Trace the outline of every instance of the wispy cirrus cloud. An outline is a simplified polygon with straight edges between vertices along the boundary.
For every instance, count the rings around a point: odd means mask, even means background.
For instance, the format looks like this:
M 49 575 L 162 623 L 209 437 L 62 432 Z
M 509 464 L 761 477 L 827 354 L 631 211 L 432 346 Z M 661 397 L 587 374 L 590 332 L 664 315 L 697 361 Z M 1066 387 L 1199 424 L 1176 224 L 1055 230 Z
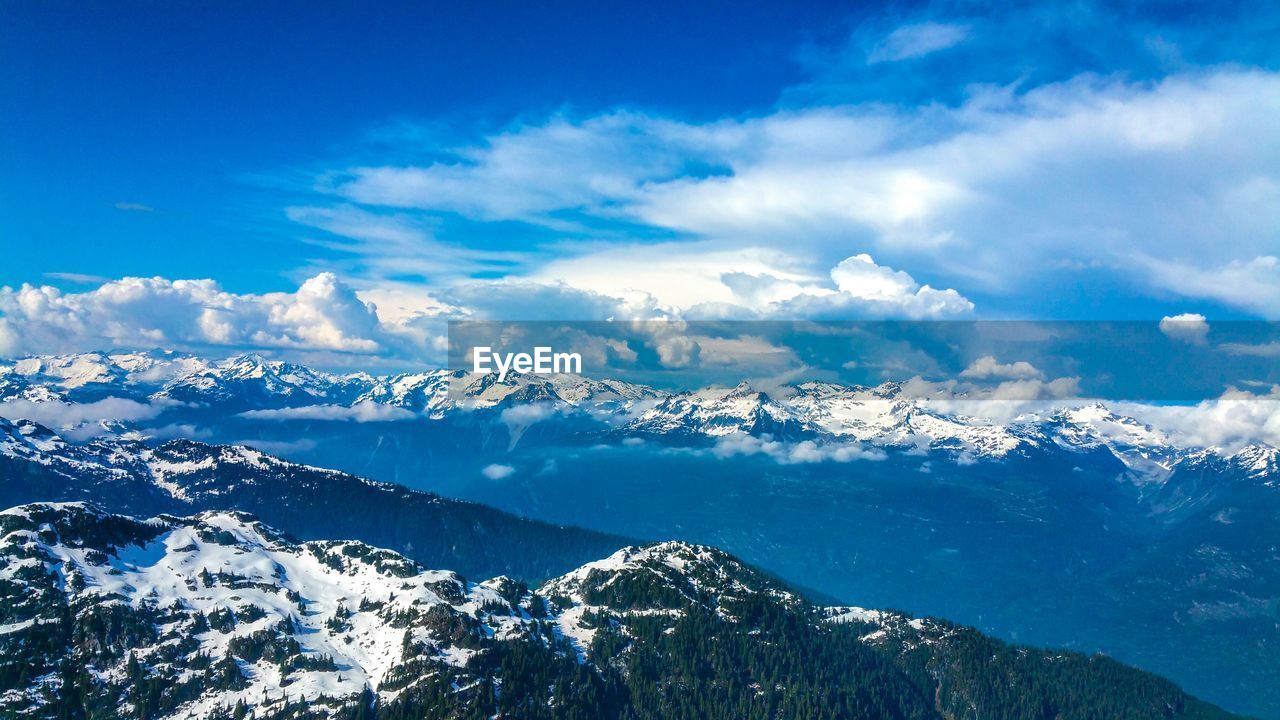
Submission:
M 91 274 L 68 272 L 44 272 L 43 277 L 53 280 L 60 280 L 73 283 L 86 284 L 100 284 L 108 282 L 112 279 L 104 276 Z
M 427 165 L 363 165 L 330 174 L 323 190 L 337 199 L 334 208 L 456 219 L 475 230 L 500 223 L 554 230 L 559 239 L 522 248 L 519 262 L 498 274 L 598 291 L 605 277 L 613 290 L 643 293 L 675 306 L 739 304 L 731 278 L 778 278 L 769 290 L 821 282 L 846 258 L 865 254 L 932 287 L 953 288 L 958 295 L 1038 310 L 1020 299 L 1038 289 L 1074 287 L 1082 273 L 1136 295 L 1200 298 L 1265 315 L 1277 307 L 1273 228 L 1280 222 L 1280 131 L 1272 120 L 1280 111 L 1280 75 L 1258 70 L 1217 69 L 1174 74 L 1153 83 L 1085 76 L 1031 88 L 980 88 L 956 106 L 897 107 L 868 103 L 775 110 L 752 117 L 692 122 L 629 110 L 577 118 L 564 113 L 476 138 Z M 380 239 L 386 266 L 415 262 L 411 247 L 436 248 L 437 237 Z M 855 302 L 835 310 L 854 315 L 867 308 Z
M 527 255 L 517 251 L 482 250 L 457 243 L 441 242 L 436 236 L 436 223 L 433 219 L 396 212 L 380 213 L 349 204 L 333 206 L 296 206 L 287 208 L 284 213 L 292 221 L 324 232 L 325 236 L 310 239 L 311 243 L 345 254 L 355 260 L 349 267 L 362 275 L 377 277 L 400 276 L 415 276 L 438 283 L 443 279 L 452 279 L 480 273 L 507 272 L 519 267 Z
M 902 25 L 890 33 L 872 49 L 867 58 L 868 63 L 894 62 L 922 57 L 955 46 L 969 37 L 971 31 L 969 25 L 931 22 Z
M 133 202 L 122 202 L 124 201 L 115 203 L 113 207 L 118 210 L 124 211 L 149 213 L 156 212 L 154 208 L 145 204 Z
M 1143 255 L 1139 262 L 1161 286 L 1187 296 L 1208 298 L 1221 301 L 1232 306 L 1246 309 L 1268 318 L 1280 318 L 1280 259 L 1274 255 L 1258 255 L 1249 259 L 1238 259 L 1223 263 L 1207 258 L 1172 258 Z M 1280 204 L 1280 195 L 1274 199 Z

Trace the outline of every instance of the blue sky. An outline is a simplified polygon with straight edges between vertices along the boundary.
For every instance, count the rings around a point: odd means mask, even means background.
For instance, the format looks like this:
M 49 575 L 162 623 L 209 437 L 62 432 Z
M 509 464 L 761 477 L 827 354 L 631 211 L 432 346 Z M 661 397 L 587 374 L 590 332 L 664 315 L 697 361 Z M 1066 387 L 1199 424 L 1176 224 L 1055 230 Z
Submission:
M 1275 318 L 1280 310 L 1280 54 L 1280 10 L 1272 3 L 1035 3 L 991 9 L 981 4 L 663 3 L 438 4 L 66 3 L 13 4 L 0 31 L 1 217 L 0 355 L 153 344 L 198 349 L 247 347 L 402 359 L 436 349 L 442 318 L 994 318 L 1153 319 L 1187 311 L 1218 318 Z

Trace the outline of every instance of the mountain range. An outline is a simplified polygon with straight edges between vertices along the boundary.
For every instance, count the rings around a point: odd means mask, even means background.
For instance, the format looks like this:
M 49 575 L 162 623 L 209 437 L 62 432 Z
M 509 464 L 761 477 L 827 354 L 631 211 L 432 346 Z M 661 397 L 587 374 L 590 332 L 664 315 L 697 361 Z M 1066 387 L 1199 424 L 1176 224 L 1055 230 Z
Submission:
M 953 618 L 1005 639 L 1109 654 L 1172 678 L 1194 693 L 1233 709 L 1280 719 L 1275 669 L 1280 666 L 1280 492 L 1277 449 L 1265 445 L 1197 446 L 1095 402 L 1042 409 L 1001 422 L 966 416 L 895 382 L 867 388 L 804 381 L 763 391 L 748 384 L 674 392 L 615 380 L 562 376 L 477 377 L 443 370 L 390 376 L 327 373 L 250 354 L 220 361 L 158 351 L 43 357 L 0 363 L 0 415 L 11 418 L 7 434 L 28 455 L 0 457 L 12 482 L 0 505 L 46 500 L 91 500 L 136 516 L 241 509 L 304 539 L 354 538 L 475 577 L 505 574 L 538 582 L 639 539 L 673 538 L 725 548 L 755 565 L 835 599 Z M 520 517 L 465 503 L 504 544 L 441 545 L 416 518 L 428 508 L 456 507 L 439 494 L 485 504 Z M 407 486 L 392 490 L 360 477 Z
M 547 404 L 541 415 L 524 415 L 525 422 L 551 416 L 580 414 L 610 428 L 617 436 L 707 440 L 740 434 L 766 435 L 779 440 L 857 441 L 878 447 L 949 450 L 962 459 L 997 457 L 1053 445 L 1084 451 L 1104 446 L 1124 463 L 1134 479 L 1163 480 L 1178 463 L 1207 454 L 1222 455 L 1261 474 L 1275 474 L 1280 450 L 1263 444 L 1225 450 L 1187 444 L 1136 420 L 1113 413 L 1101 402 L 1024 415 L 1004 424 L 941 410 L 895 381 L 870 388 L 812 381 L 789 385 L 777 396 L 752 388 L 749 383 L 675 393 L 617 380 L 596 380 L 577 375 L 512 375 L 502 383 L 492 375 L 475 376 L 462 371 L 439 370 L 382 376 L 365 373 L 334 374 L 250 354 L 214 361 L 175 352 L 157 351 L 34 357 L 0 363 L 0 401 L 93 403 L 108 398 L 155 404 L 155 418 L 167 411 L 180 418 L 193 409 L 231 413 L 242 419 L 367 420 L 408 419 L 411 415 L 360 409 L 374 406 L 409 411 L 417 418 L 440 419 L 474 411 L 501 411 L 520 405 Z
M 505 574 L 526 578 L 548 577 L 624 545 L 626 538 L 524 519 L 489 508 L 391 484 L 366 480 L 342 473 L 288 462 L 244 446 L 217 446 L 189 440 L 171 440 L 152 447 L 138 440 L 101 439 L 82 444 L 72 444 L 38 423 L 0 419 L 0 505 L 20 504 L 42 498 L 52 501 L 89 501 L 135 515 L 180 514 L 212 509 L 248 511 L 301 538 L 352 537 L 398 550 L 420 562 L 481 576 Z
M 79 503 L 37 503 L 0 511 L 0 711 L 10 717 L 229 718 L 839 718 L 1234 718 L 1178 690 L 1173 684 L 1102 657 L 1010 646 L 949 623 L 851 607 L 819 607 L 731 556 L 712 548 L 676 542 L 625 548 L 534 587 L 503 577 L 476 583 L 361 542 L 337 540 L 298 542 L 244 513 L 221 511 L 138 520 Z

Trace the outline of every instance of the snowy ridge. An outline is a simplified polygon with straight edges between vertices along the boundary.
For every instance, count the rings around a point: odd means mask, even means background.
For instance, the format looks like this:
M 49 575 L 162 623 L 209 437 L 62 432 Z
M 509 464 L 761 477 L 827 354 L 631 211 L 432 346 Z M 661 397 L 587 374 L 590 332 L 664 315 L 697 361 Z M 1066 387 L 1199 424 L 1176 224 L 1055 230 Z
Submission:
M 539 593 L 550 599 L 556 611 L 555 620 L 557 631 L 568 640 L 580 658 L 586 658 L 599 625 L 598 617 L 607 613 L 624 626 L 628 617 L 660 615 L 676 618 L 683 616 L 688 606 L 694 605 L 713 610 L 722 618 L 733 621 L 731 601 L 750 595 L 765 594 L 786 607 L 798 607 L 802 599 L 718 549 L 681 542 L 669 541 L 648 546 L 623 548 L 607 558 L 587 564 L 559 578 L 550 580 L 539 588 Z M 632 596 L 634 587 L 645 588 L 642 592 Z
M 55 720 L 74 707 L 84 716 L 175 719 L 264 717 L 313 720 L 375 715 L 390 717 L 523 717 L 520 707 L 587 708 L 580 717 L 602 716 L 595 701 L 576 703 L 601 683 L 626 683 L 635 667 L 641 693 L 668 676 L 688 683 L 687 666 L 719 647 L 732 668 L 745 667 L 757 652 L 782 657 L 821 647 L 841 651 L 852 663 L 836 681 L 856 688 L 868 669 L 889 703 L 926 691 L 940 718 L 967 707 L 989 717 L 1039 696 L 1037 665 L 1066 663 L 1068 694 L 1053 700 L 1058 709 L 1103 707 L 1112 686 L 1087 672 L 1091 657 L 1005 646 L 968 628 L 888 611 L 810 605 L 780 583 L 715 548 L 680 542 L 628 547 L 548 581 L 535 590 L 504 577 L 475 583 L 359 541 L 296 541 L 244 513 L 220 511 L 138 520 L 80 503 L 32 503 L 0 512 L 0 668 L 7 683 L 0 691 L 0 715 Z M 1229 717 L 1223 713 L 1195 714 L 1196 703 L 1168 684 L 1114 664 L 1107 669 L 1138 688 L 1119 705 L 1129 717 Z M 806 682 L 806 692 L 843 691 L 827 672 L 807 679 L 803 663 L 783 683 Z M 924 665 L 948 696 L 915 685 L 894 667 Z M 736 697 L 749 701 L 778 686 L 767 674 L 757 682 L 739 683 Z M 717 673 L 707 680 L 718 687 L 731 680 Z M 627 717 L 626 695 L 622 704 L 611 717 Z M 510 710 L 494 703 L 502 698 L 515 698 Z
M 477 637 L 508 637 L 523 633 L 529 614 L 505 599 L 492 584 L 468 584 L 452 572 L 426 570 L 398 554 L 354 542 L 293 542 L 241 513 L 207 512 L 188 518 L 165 517 L 140 523 L 74 503 L 28 505 L 0 513 L 0 552 L 6 556 L 0 579 L 39 593 L 65 592 L 66 602 L 94 614 L 122 604 L 155 624 L 151 644 L 135 643 L 91 669 L 103 684 L 128 682 L 127 666 L 131 657 L 176 684 L 208 682 L 206 665 L 224 659 L 239 677 L 229 689 L 204 692 L 172 716 L 198 718 L 243 701 L 269 710 L 283 702 L 285 686 L 293 697 L 320 703 L 359 694 L 366 687 L 390 700 L 401 688 L 384 686 L 394 667 L 413 661 L 461 668 L 475 651 L 451 636 L 458 627 Z M 10 710 L 43 702 L 40 690 L 3 696 L 0 705 Z M 5 635 L 15 637 L 39 623 L 60 623 L 57 617 L 37 615 L 7 625 Z M 114 525 L 117 536 L 93 541 Z
M 109 433 L 142 438 L 167 423 L 200 424 L 209 414 L 276 421 L 292 418 L 339 421 L 379 418 L 469 422 L 472 415 L 502 415 L 515 439 L 530 423 L 559 418 L 583 417 L 614 438 L 639 437 L 674 443 L 717 441 L 742 434 L 785 442 L 857 443 L 912 452 L 937 452 L 962 462 L 978 459 L 996 460 L 1043 450 L 1086 452 L 1105 450 L 1119 459 L 1135 482 L 1152 483 L 1165 481 L 1176 466 L 1204 449 L 1265 475 L 1277 474 L 1261 446 L 1250 455 L 1192 446 L 1097 402 L 1024 415 L 1006 423 L 970 417 L 911 394 L 898 382 L 866 387 L 814 381 L 798 383 L 767 393 L 746 384 L 673 393 L 621 381 L 593 379 L 577 375 L 510 375 L 500 383 L 496 376 L 441 370 L 381 376 L 366 373 L 332 374 L 251 354 L 215 361 L 160 351 L 145 353 L 103 353 L 27 358 L 0 365 L 0 402 L 18 402 L 7 411 L 18 418 L 35 403 L 89 403 L 104 399 L 128 399 L 155 409 L 142 420 L 71 421 L 59 429 L 79 431 L 92 423 L 90 435 Z M 505 413 L 528 405 L 529 413 Z
M 801 599 L 718 549 L 676 542 L 628 548 L 549 581 L 534 592 L 505 578 L 470 584 L 453 572 L 426 569 L 396 553 L 349 541 L 295 542 L 244 513 L 213 511 L 186 517 L 163 516 L 144 521 L 107 513 L 82 503 L 37 503 L 0 511 L 0 593 L 9 610 L 0 632 L 0 650 L 24 649 L 33 665 L 53 668 L 65 660 L 34 639 L 36 633 L 71 633 L 68 623 L 90 623 L 79 630 L 128 618 L 126 635 L 77 646 L 68 639 L 67 658 L 85 665 L 104 694 L 130 698 L 128 689 L 141 676 L 160 678 L 188 698 L 165 717 L 198 719 L 242 704 L 262 714 L 282 710 L 289 698 L 306 702 L 313 711 L 334 716 L 368 691 L 385 704 L 418 683 L 448 676 L 453 693 L 467 691 L 472 661 L 503 641 L 540 643 L 581 662 L 591 662 L 592 614 L 623 623 L 635 616 L 667 616 L 673 622 L 694 605 L 715 610 L 724 621 L 733 623 L 732 601 L 757 593 L 799 613 Z M 63 679 L 51 671 L 23 690 L 0 694 L 0 712 L 37 713 L 54 701 Z M 74 622 L 64 612 L 77 607 Z
M 823 621 L 835 625 L 855 623 L 869 626 L 867 632 L 861 636 L 862 642 L 875 643 L 885 643 L 892 640 L 911 647 L 921 644 L 931 644 L 952 634 L 954 630 L 945 624 L 926 618 L 915 618 L 902 613 L 853 607 L 832 606 L 822 609 L 820 615 Z

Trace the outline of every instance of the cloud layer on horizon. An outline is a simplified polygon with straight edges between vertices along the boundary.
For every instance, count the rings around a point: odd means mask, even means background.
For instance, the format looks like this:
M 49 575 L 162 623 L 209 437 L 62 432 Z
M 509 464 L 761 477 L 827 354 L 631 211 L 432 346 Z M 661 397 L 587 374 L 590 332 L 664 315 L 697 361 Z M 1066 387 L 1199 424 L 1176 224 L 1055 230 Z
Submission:
M 873 103 L 781 108 L 756 116 L 696 123 L 624 109 L 582 117 L 566 112 L 474 137 L 465 144 L 432 148 L 432 163 L 361 164 L 325 174 L 311 209 L 293 211 L 313 215 L 359 206 L 364 221 L 329 230 L 355 238 L 388 218 L 454 218 L 465 225 L 517 224 L 557 239 L 529 244 L 504 272 L 505 277 L 564 283 L 587 290 L 644 293 L 669 306 L 733 301 L 712 270 L 811 282 L 848 257 L 864 254 L 967 296 L 1018 298 L 1045 286 L 1068 286 L 1086 277 L 1102 277 L 1137 295 L 1196 298 L 1270 318 L 1280 306 L 1280 267 L 1275 244 L 1280 212 L 1280 74 L 1258 70 L 1219 68 L 1181 72 L 1150 83 L 1087 75 L 1034 88 L 977 86 L 957 105 L 896 106 Z M 350 267 L 373 276 L 399 252 L 398 243 L 355 247 Z
M 719 317 L 808 319 L 846 312 L 865 317 L 928 318 L 964 316 L 974 305 L 953 290 L 938 290 L 918 284 L 906 273 L 876 264 L 870 256 L 859 255 L 842 262 L 831 271 L 830 280 L 784 281 L 772 276 L 751 276 L 756 285 L 787 286 L 769 293 L 742 291 L 743 278 L 722 278 L 729 302 L 689 307 L 666 305 L 643 293 L 612 295 L 559 282 L 512 279 L 464 281 L 403 302 L 388 312 L 379 312 L 377 288 L 366 297 L 332 273 L 321 273 L 305 281 L 293 293 L 241 294 L 225 291 L 212 279 L 123 278 L 83 292 L 64 292 L 50 285 L 0 289 L 0 356 L 80 352 L 106 349 L 267 350 L 302 358 L 323 354 L 358 359 L 439 360 L 446 319 L 546 320 L 648 320 L 708 316 Z

